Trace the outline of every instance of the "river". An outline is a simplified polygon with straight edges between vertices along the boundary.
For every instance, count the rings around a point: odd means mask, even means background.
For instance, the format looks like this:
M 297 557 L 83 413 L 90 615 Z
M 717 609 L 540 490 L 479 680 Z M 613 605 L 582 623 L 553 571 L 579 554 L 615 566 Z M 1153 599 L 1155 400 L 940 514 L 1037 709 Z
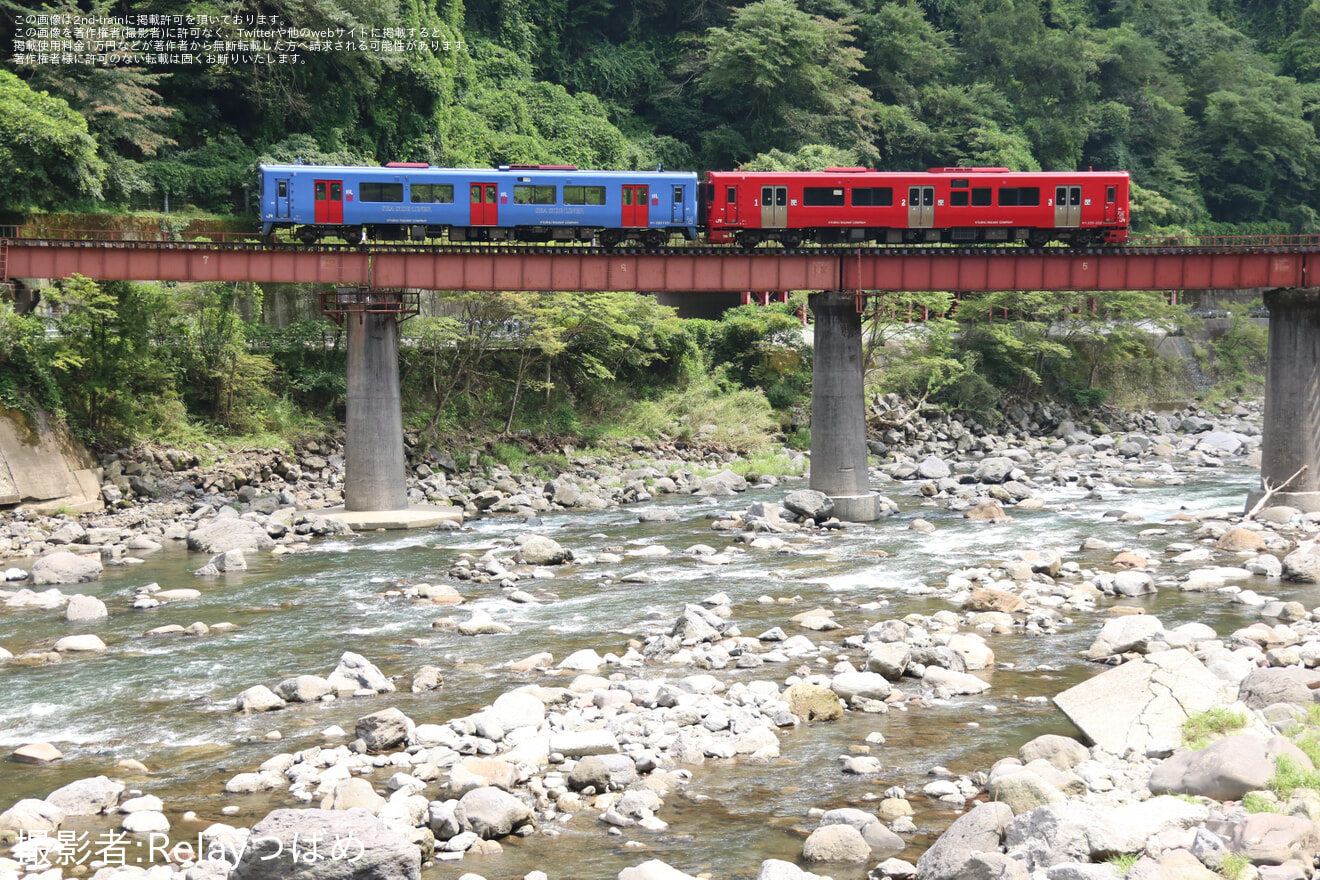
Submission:
M 1122 490 L 1102 485 L 1103 501 L 1075 488 L 1042 487 L 1045 511 L 1013 510 L 1010 523 L 974 524 L 916 495 L 916 482 L 882 486 L 902 513 L 876 525 L 791 539 L 792 555 L 746 549 L 725 566 L 702 565 L 680 551 L 698 543 L 728 549 L 733 536 L 710 529 L 717 512 L 780 499 L 804 480 L 723 499 L 670 498 L 657 503 L 681 514 L 678 522 L 640 524 L 637 509 L 549 514 L 534 528 L 513 519 L 475 519 L 460 531 L 383 532 L 315 542 L 309 551 L 284 557 L 252 556 L 247 571 L 202 579 L 191 574 L 206 558 L 169 545 L 139 565 L 108 568 L 100 582 L 63 589 L 100 597 L 111 617 L 97 624 L 67 624 L 59 611 L 0 609 L 0 645 L 17 655 L 77 632 L 96 632 L 110 649 L 49 666 L 0 665 L 0 747 L 52 741 L 66 758 L 46 767 L 0 761 L 0 810 L 84 776 L 114 774 L 117 760 L 135 757 L 153 770 L 129 786 L 163 797 L 173 839 L 187 839 L 214 821 L 249 826 L 277 806 L 303 806 L 286 792 L 226 796 L 223 783 L 274 755 L 325 742 L 320 732 L 335 723 L 352 732 L 355 718 L 394 705 L 418 723 L 438 723 L 476 710 L 506 690 L 531 682 L 567 685 L 571 675 L 512 675 L 502 664 L 544 650 L 561 659 L 581 647 L 624 654 L 629 640 L 668 630 L 684 603 L 726 592 L 743 635 L 756 635 L 776 625 L 795 635 L 789 616 L 820 605 L 834 610 L 842 630 L 807 634 L 814 642 L 838 644 L 878 620 L 950 608 L 914 587 L 943 584 L 948 573 L 1031 549 L 1051 549 L 1086 568 L 1105 568 L 1114 553 L 1080 553 L 1081 540 L 1093 535 L 1159 560 L 1174 541 L 1188 541 L 1197 524 L 1163 522 L 1179 510 L 1239 509 L 1258 477 L 1254 468 L 1189 468 L 1179 486 Z M 765 764 L 707 761 L 658 813 L 670 829 L 658 834 L 629 829 L 615 836 L 586 812 L 557 828 L 562 834 L 506 840 L 503 854 L 426 867 L 423 877 L 449 879 L 470 871 L 495 880 L 544 869 L 551 877 L 613 878 L 621 868 L 657 857 L 686 872 L 753 878 L 763 858 L 799 859 L 812 807 L 865 806 L 892 785 L 906 788 L 918 810 L 903 858 L 913 861 L 958 814 L 918 794 L 938 766 L 960 775 L 985 769 L 1039 733 L 1076 733 L 1046 698 L 1098 671 L 1078 657 L 1095 636 L 1112 601 L 1102 599 L 1097 612 L 1079 614 L 1050 637 L 988 636 L 998 662 L 986 694 L 795 728 L 781 737 L 782 757 Z M 455 611 L 385 595 L 402 584 L 441 581 L 460 553 L 480 554 L 530 531 L 550 536 L 582 557 L 659 542 L 675 552 L 666 558 L 561 567 L 552 579 L 521 581 L 519 587 L 546 600 L 536 605 L 509 603 L 497 586 L 454 581 L 463 596 L 513 628 L 513 635 L 468 637 L 431 628 L 432 620 Z M 398 693 L 297 706 L 271 714 L 237 716 L 233 699 L 245 688 L 300 674 L 328 675 L 346 649 L 365 655 L 401 685 Z M 1181 593 L 1169 588 L 1138 603 L 1170 626 L 1197 619 L 1224 635 L 1249 622 L 1220 593 Z M 201 589 L 202 598 L 138 612 L 131 608 L 133 589 L 151 583 Z M 884 763 L 882 779 L 845 776 L 837 756 L 868 750 Z M 145 637 L 152 627 L 233 622 L 236 631 L 202 636 Z M 410 676 L 425 663 L 441 667 L 446 683 L 437 692 L 409 694 Z M 795 672 L 792 664 L 715 673 L 727 681 L 785 677 Z M 1301 598 L 1302 589 L 1258 578 L 1240 585 L 1283 598 Z M 864 868 L 829 866 L 835 880 L 861 880 Z M 1143 514 L 1144 522 L 1117 522 L 1103 515 L 1116 509 Z M 936 524 L 930 536 L 907 530 L 917 516 Z M 681 675 L 691 671 L 661 667 L 630 674 Z M 624 583 L 623 576 L 648 574 L 654 583 Z M 884 734 L 884 745 L 866 745 L 871 732 Z M 1166 563 L 1157 578 L 1186 570 Z M 757 603 L 763 595 L 795 603 Z

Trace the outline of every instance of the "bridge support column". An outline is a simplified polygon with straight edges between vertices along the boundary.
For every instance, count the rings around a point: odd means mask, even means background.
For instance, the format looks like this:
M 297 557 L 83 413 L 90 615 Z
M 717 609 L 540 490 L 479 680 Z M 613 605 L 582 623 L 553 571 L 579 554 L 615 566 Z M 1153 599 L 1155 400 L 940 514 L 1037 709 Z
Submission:
M 881 496 L 870 491 L 867 455 L 861 332 L 861 320 L 853 294 L 839 291 L 811 294 L 809 302 L 814 318 L 814 339 L 810 487 L 829 496 L 834 502 L 835 514 L 841 521 L 870 522 L 880 518 Z
M 347 317 L 347 377 L 345 443 L 346 476 L 344 498 L 346 511 L 382 511 L 401 510 L 408 506 L 398 363 L 399 327 L 395 314 L 359 313 Z
M 1261 472 L 1262 487 L 1249 493 L 1245 510 L 1250 511 L 1266 492 L 1265 485 L 1280 486 L 1305 465 L 1307 470 L 1291 481 L 1286 490 L 1275 493 L 1268 503 L 1294 507 L 1310 513 L 1320 509 L 1320 288 L 1274 290 L 1265 293 L 1264 301 L 1270 312 Z

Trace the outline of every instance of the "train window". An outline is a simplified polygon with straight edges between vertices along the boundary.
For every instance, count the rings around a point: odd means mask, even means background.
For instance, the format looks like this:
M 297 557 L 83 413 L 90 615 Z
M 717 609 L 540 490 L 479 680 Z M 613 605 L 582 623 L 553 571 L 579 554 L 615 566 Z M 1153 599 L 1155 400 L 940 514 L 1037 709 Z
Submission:
M 953 179 L 951 182 L 951 188 L 969 188 L 969 179 Z
M 277 184 L 277 192 L 279 198 L 285 198 L 288 194 L 288 182 L 284 180 L 280 180 Z M 1113 201 L 1112 197 L 1113 187 L 1110 187 L 1111 196 L 1110 201 Z
M 683 204 L 683 196 L 684 188 L 680 186 L 675 186 L 673 189 L 673 200 L 674 204 Z
M 844 189 L 840 187 L 805 187 L 803 191 L 803 205 L 808 206 L 841 206 L 845 204 Z
M 395 182 L 364 182 L 359 183 L 359 200 L 363 202 L 403 202 L 403 184 Z
M 326 201 L 326 184 L 323 182 L 317 182 L 315 185 L 315 201 Z
M 410 200 L 414 203 L 436 203 L 449 204 L 454 202 L 452 184 L 410 184 Z
M 737 191 L 736 187 L 729 186 L 731 187 L 727 187 L 726 200 L 728 204 L 736 204 L 737 196 Z
M 952 191 L 950 194 L 950 206 L 967 206 L 969 203 L 969 193 L 966 191 Z
M 601 186 L 589 186 L 568 185 L 564 186 L 564 205 L 584 205 L 597 206 L 606 204 L 605 195 L 605 188 Z
M 622 189 L 622 202 L 624 206 L 631 206 L 633 203 L 633 188 L 629 186 L 624 186 Z
M 1081 187 L 1070 187 L 1070 204 L 1073 206 L 1079 206 L 1081 198 Z
M 864 206 L 885 207 L 893 205 L 893 189 L 889 187 L 855 187 L 852 191 L 852 206 Z
M 1038 187 L 1002 187 L 999 191 L 999 206 L 1038 206 L 1040 202 L 1040 191 Z
M 330 182 L 330 193 L 329 197 L 330 201 L 342 201 L 342 183 L 338 182 Z
M 514 203 L 522 205 L 529 204 L 556 204 L 556 186 L 514 185 Z
M 1114 203 L 1116 200 L 1116 186 L 1108 186 L 1106 193 L 1106 203 Z
M 992 204 L 992 190 L 988 187 L 971 188 L 972 202 L 972 206 L 988 206 Z

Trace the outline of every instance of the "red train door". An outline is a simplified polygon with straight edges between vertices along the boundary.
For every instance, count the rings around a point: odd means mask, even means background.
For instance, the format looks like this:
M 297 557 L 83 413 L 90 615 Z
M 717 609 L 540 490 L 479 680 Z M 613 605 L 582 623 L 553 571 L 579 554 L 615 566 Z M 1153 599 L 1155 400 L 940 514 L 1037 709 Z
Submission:
M 314 185 L 314 222 L 318 224 L 343 224 L 343 185 L 341 180 L 315 180 Z
M 1104 222 L 1109 223 L 1117 222 L 1116 186 L 1110 185 L 1106 187 L 1106 197 L 1104 211 Z
M 475 182 L 470 185 L 470 226 L 494 226 L 498 224 L 497 186 L 495 183 Z
M 726 207 L 725 220 L 728 225 L 739 225 L 739 207 L 738 200 L 739 188 L 735 186 L 727 186 L 726 191 Z
M 622 190 L 622 206 L 621 227 L 629 228 L 649 227 L 649 189 L 647 185 L 623 185 Z

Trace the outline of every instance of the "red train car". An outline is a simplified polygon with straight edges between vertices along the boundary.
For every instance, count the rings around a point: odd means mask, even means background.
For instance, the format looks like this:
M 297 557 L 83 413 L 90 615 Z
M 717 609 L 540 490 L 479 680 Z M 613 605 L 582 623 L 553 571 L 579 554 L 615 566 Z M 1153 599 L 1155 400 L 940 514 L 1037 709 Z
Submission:
M 807 240 L 823 243 L 879 242 L 889 244 L 950 242 L 963 243 L 1025 241 L 1036 247 L 1056 240 L 1073 245 L 1120 244 L 1127 239 L 1130 213 L 1128 172 L 1014 172 L 998 167 L 948 167 L 919 172 L 881 172 L 858 168 L 833 168 L 820 172 L 708 172 L 704 191 L 704 221 L 710 242 L 736 241 L 746 249 L 771 240 L 792 248 Z

